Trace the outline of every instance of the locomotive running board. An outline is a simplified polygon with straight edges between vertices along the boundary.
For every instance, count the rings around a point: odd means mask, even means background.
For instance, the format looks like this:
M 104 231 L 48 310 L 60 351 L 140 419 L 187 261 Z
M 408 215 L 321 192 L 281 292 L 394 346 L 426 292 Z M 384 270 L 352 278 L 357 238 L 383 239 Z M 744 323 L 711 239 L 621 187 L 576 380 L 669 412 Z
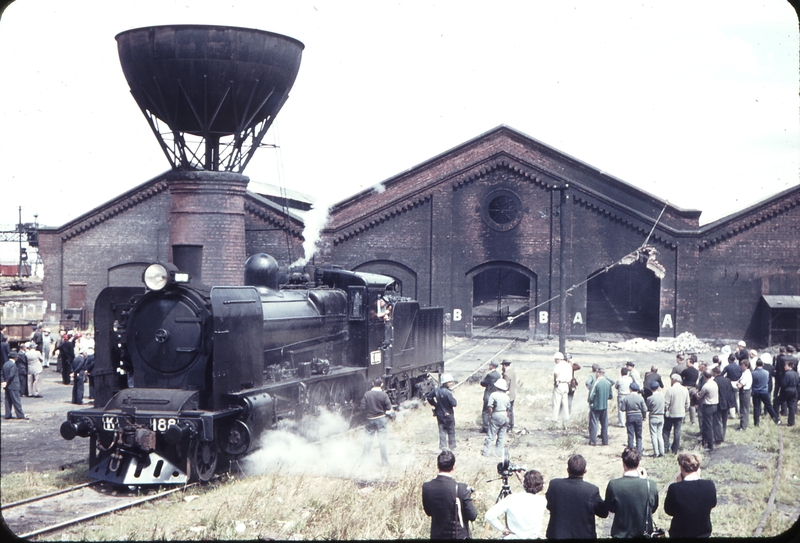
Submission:
M 149 454 L 150 464 L 146 467 L 142 465 L 137 457 L 128 455 L 122 460 L 123 465 L 115 471 L 110 470 L 111 457 L 107 457 L 90 469 L 88 475 L 95 479 L 118 485 L 175 484 L 185 484 L 188 480 L 188 476 L 180 469 L 157 453 L 153 452 Z

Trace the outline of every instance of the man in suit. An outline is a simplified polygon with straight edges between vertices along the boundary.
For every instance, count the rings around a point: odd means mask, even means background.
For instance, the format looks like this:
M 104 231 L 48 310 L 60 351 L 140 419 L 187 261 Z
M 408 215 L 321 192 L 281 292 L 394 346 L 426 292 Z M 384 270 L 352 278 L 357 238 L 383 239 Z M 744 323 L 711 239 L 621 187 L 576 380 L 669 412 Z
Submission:
M 472 490 L 464 483 L 458 483 L 454 477 L 455 456 L 450 450 L 444 450 L 437 456 L 438 477 L 422 484 L 422 498 L 424 511 L 431 519 L 430 539 L 467 539 L 471 537 L 469 522 L 477 519 L 477 510 L 472 500 Z
M 573 455 L 568 461 L 567 468 L 568 478 L 562 479 L 552 479 L 546 492 L 547 508 L 550 512 L 550 517 L 546 533 L 546 539 L 597 539 L 595 517 L 606 518 L 609 512 L 604 500 L 600 496 L 598 487 L 583 480 L 586 470 L 586 460 L 580 455 Z
M 8 420 L 12 418 L 12 406 L 16 413 L 18 419 L 27 419 L 22 408 L 20 397 L 20 387 L 16 363 L 17 351 L 10 351 L 8 361 L 3 364 L 2 369 L 2 387 L 5 392 L 5 413 L 4 418 Z
M 84 393 L 85 377 L 86 350 L 84 350 L 72 360 L 72 375 L 73 381 L 72 402 L 73 404 L 82 405 Z

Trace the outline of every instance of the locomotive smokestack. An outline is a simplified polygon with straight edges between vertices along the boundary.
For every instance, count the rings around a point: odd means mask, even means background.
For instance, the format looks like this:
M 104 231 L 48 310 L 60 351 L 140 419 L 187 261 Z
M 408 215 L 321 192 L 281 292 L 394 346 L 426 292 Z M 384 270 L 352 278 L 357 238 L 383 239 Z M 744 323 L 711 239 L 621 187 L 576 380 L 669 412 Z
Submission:
M 194 286 L 202 284 L 202 269 L 203 249 L 203 245 L 191 245 L 177 244 L 172 246 L 173 264 L 181 271 L 188 272 L 191 277 L 191 282 Z

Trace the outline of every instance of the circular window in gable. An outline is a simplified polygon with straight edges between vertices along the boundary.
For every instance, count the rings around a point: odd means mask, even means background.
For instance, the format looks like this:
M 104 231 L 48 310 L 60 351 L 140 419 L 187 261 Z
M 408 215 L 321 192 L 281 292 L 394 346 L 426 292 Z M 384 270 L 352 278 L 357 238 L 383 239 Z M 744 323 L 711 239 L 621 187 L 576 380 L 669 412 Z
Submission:
M 492 228 L 499 231 L 507 231 L 514 228 L 521 220 L 523 212 L 520 198 L 514 193 L 505 189 L 498 189 L 485 196 L 481 208 L 481 215 L 485 223 Z

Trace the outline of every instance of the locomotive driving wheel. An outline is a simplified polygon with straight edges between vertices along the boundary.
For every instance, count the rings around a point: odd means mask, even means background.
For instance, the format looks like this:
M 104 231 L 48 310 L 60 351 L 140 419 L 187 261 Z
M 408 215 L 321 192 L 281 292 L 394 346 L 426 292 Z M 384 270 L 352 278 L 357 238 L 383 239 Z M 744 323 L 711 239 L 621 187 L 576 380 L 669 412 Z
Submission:
M 218 450 L 215 442 L 211 441 L 196 440 L 190 450 L 190 457 L 189 461 L 190 467 L 190 480 L 197 480 L 203 482 L 208 482 L 213 476 L 216 469 L 218 458 Z
M 336 379 L 331 384 L 329 400 L 329 404 L 333 411 L 341 411 L 346 402 L 348 389 L 346 379 Z
M 330 398 L 330 392 L 326 383 L 322 382 L 311 385 L 308 395 L 309 412 L 313 414 L 318 414 L 321 408 L 326 408 Z

